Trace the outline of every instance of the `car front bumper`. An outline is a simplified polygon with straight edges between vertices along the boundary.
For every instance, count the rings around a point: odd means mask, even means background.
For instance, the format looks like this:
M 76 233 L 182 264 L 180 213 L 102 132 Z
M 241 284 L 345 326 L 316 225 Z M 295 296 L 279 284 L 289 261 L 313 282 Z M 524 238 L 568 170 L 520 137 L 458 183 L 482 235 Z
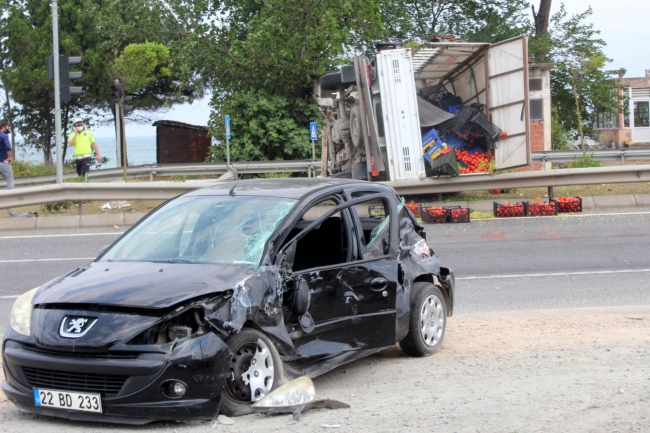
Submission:
M 131 424 L 143 424 L 157 420 L 212 419 L 217 416 L 221 400 L 221 395 L 232 353 L 221 339 L 211 333 L 193 338 L 189 337 L 178 342 L 170 353 L 156 353 L 152 352 L 99 354 L 59 352 L 38 348 L 31 339 L 15 334 L 9 327 L 3 343 L 3 363 L 6 379 L 1 385 L 7 399 L 23 410 L 39 414 L 76 420 L 109 422 Z M 95 413 L 35 406 L 33 388 L 102 394 L 102 413 Z M 163 395 L 164 383 L 171 381 L 179 381 L 186 385 L 187 391 L 182 398 L 170 398 Z

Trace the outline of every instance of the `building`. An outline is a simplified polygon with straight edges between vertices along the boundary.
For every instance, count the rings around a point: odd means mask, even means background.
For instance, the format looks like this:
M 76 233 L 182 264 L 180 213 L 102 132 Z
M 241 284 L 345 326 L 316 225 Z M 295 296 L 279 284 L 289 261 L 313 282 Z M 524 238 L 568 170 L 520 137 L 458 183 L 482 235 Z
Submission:
M 156 149 L 157 163 L 161 164 L 168 163 L 201 163 L 206 161 L 212 141 L 206 127 L 193 125 L 175 121 L 162 120 L 154 123 L 153 126 L 156 126 Z
M 543 151 L 550 151 L 552 147 L 551 94 L 550 71 L 554 65 L 550 63 L 529 63 L 528 67 L 529 79 L 529 102 L 530 124 L 530 144 L 532 152 Z M 532 163 L 530 168 L 536 170 L 541 169 L 541 163 Z
M 646 76 L 635 78 L 620 78 L 619 100 L 620 106 L 628 102 L 629 117 L 622 113 L 598 113 L 594 122 L 595 137 L 601 136 L 606 144 L 615 143 L 616 147 L 622 148 L 629 145 L 650 143 L 650 70 L 646 70 Z

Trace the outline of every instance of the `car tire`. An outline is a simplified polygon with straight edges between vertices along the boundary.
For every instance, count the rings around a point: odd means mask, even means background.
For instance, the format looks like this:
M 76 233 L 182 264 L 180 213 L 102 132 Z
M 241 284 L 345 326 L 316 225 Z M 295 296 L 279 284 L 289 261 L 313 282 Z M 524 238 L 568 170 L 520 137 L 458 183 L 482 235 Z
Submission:
M 285 383 L 283 372 L 282 361 L 272 341 L 264 334 L 252 328 L 243 328 L 240 332 L 231 336 L 225 343 L 233 353 L 227 373 L 226 381 L 222 394 L 221 404 L 219 412 L 228 416 L 238 416 L 252 414 L 253 395 L 257 393 L 256 401 Z M 265 377 L 263 387 L 253 391 L 250 386 L 251 380 L 247 386 L 244 381 L 244 375 L 249 372 L 253 359 L 260 362 L 255 363 L 261 367 L 254 371 L 259 372 Z M 271 377 L 270 385 L 268 381 L 269 373 Z
M 359 148 L 364 145 L 364 138 L 362 130 L 361 122 L 360 107 L 357 105 L 350 110 L 349 120 L 350 128 L 350 136 L 354 147 Z
M 447 307 L 444 296 L 438 287 L 428 282 L 416 282 L 411 285 L 411 305 L 409 323 L 409 331 L 406 337 L 400 341 L 401 348 L 407 355 L 421 357 L 432 355 L 440 349 L 444 338 L 447 316 Z

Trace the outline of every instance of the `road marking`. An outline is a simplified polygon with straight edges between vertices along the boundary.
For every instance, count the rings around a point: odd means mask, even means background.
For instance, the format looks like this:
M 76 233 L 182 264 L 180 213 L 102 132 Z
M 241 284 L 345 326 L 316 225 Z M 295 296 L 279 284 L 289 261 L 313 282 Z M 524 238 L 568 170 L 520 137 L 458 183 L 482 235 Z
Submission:
M 565 272 L 557 273 L 546 273 L 524 274 L 495 275 L 483 276 L 459 277 L 455 280 L 469 280 L 492 279 L 522 278 L 539 277 L 562 276 L 594 275 L 616 274 L 633 273 L 643 273 L 650 272 L 650 269 L 639 269 L 635 270 L 620 270 L 598 271 Z
M 62 234 L 40 235 L 13 236 L 0 236 L 0 239 L 16 239 L 37 238 L 62 237 L 85 236 L 92 236 L 111 235 L 115 236 L 116 235 L 121 235 L 125 232 L 110 232 L 108 233 L 80 233 Z
M 14 299 L 19 297 L 21 295 L 12 295 L 8 296 L 0 296 L 0 299 Z
M 63 261 L 86 260 L 95 260 L 97 257 L 81 257 L 79 258 L 56 258 L 38 259 L 34 259 L 12 260 L 0 260 L 0 263 L 12 263 L 33 262 L 40 262 L 59 261 Z

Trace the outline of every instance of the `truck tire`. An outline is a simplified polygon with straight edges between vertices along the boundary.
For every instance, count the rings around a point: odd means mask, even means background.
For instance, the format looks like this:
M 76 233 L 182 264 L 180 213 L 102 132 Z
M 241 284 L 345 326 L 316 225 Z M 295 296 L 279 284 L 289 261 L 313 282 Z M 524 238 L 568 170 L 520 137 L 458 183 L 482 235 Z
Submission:
M 334 173 L 329 177 L 336 178 L 341 178 L 348 179 L 352 179 L 352 172 L 350 171 L 346 171 L 344 172 L 340 172 Z
M 229 367 L 228 376 L 222 394 L 220 409 L 220 413 L 230 416 L 238 416 L 253 413 L 252 406 L 253 400 L 258 400 L 285 383 L 282 362 L 275 346 L 267 336 L 255 329 L 249 328 L 243 328 L 240 332 L 233 335 L 225 342 L 233 354 Z M 257 368 L 254 374 L 261 372 L 265 379 L 260 388 L 255 390 L 251 389 L 252 381 L 247 386 L 243 378 L 247 377 L 246 373 L 250 373 L 251 364 Z M 258 362 L 252 363 L 253 358 Z
M 319 84 L 322 90 L 338 90 L 340 86 L 345 86 L 355 84 L 355 82 L 343 82 L 340 70 L 339 72 L 334 72 L 325 74 L 319 78 Z
M 364 138 L 362 129 L 360 107 L 357 105 L 351 109 L 349 119 L 351 140 L 353 144 L 357 148 L 361 148 L 364 144 Z
M 445 299 L 438 287 L 431 283 L 425 282 L 416 282 L 411 285 L 411 303 L 408 334 L 400 343 L 402 350 L 408 355 L 418 357 L 428 356 L 437 352 L 442 344 L 445 332 L 447 315 L 447 308 Z

